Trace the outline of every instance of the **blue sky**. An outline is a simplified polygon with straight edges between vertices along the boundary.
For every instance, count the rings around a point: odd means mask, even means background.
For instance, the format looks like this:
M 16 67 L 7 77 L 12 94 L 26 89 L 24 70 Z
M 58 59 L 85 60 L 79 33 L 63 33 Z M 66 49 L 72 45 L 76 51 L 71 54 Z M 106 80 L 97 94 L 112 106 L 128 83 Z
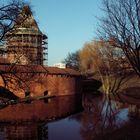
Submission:
M 60 62 L 66 57 L 69 52 L 74 52 L 79 49 L 83 47 L 84 43 L 90 41 L 94 38 L 96 37 L 97 20 L 96 16 L 99 17 L 101 16 L 101 9 L 100 11 L 101 4 L 101 0 L 25 0 L 30 3 L 34 12 L 34 16 L 40 28 L 44 33 L 48 35 L 48 64 L 51 65 Z

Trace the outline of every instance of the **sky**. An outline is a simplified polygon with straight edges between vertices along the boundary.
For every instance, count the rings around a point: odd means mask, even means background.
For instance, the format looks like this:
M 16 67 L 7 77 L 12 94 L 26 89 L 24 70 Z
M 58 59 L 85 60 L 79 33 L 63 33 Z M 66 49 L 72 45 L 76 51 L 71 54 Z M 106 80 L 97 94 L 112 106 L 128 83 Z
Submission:
M 41 31 L 47 35 L 48 37 L 48 65 L 53 65 L 62 61 L 68 54 L 76 51 L 82 48 L 84 44 L 84 43 L 88 42 L 92 40 L 96 37 L 96 32 L 98 21 L 97 17 L 99 17 L 102 15 L 101 10 L 101 0 L 26 0 L 26 2 L 29 2 L 32 7 L 33 13 L 34 11 L 34 16 L 36 20 Z

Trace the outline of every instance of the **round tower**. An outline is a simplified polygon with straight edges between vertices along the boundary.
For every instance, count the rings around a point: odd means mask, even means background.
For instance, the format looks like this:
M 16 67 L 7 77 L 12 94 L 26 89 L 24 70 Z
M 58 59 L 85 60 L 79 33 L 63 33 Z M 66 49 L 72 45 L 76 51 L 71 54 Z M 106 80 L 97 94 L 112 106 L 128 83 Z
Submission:
M 22 64 L 22 65 L 26 64 L 30 64 L 43 65 L 44 60 L 47 59 L 47 41 L 48 37 L 42 33 L 39 29 L 37 24 L 33 16 L 29 6 L 24 6 L 22 11 L 20 15 L 18 17 L 14 26 L 16 27 L 6 35 L 7 49 L 7 57 L 10 63 Z

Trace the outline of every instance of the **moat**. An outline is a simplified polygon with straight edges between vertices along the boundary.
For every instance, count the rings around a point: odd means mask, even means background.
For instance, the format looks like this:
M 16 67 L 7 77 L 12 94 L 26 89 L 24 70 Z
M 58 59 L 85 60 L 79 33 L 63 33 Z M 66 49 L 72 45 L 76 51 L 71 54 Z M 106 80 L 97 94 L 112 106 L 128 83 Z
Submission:
M 140 123 L 139 119 L 140 111 L 139 106 L 131 105 L 117 101 L 113 100 L 107 100 L 104 96 L 100 95 L 88 94 L 84 94 L 80 96 L 67 96 L 57 97 L 50 99 L 46 99 L 42 100 L 34 101 L 30 103 L 23 103 L 12 105 L 6 107 L 1 109 L 0 118 L 1 123 L 0 124 L 0 139 L 3 140 L 12 140 L 10 139 L 17 140 L 21 139 L 24 140 L 99 140 L 103 139 L 110 140 L 116 140 L 125 139 L 129 140 L 133 139 L 135 140 L 140 139 Z

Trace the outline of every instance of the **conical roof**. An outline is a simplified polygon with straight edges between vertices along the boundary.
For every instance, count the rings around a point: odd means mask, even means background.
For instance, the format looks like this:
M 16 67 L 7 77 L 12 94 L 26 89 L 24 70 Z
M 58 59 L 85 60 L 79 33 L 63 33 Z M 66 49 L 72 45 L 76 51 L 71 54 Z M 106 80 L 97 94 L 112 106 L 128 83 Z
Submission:
M 32 12 L 29 6 L 24 6 L 21 12 L 17 18 L 15 25 L 16 26 L 18 26 L 18 28 L 31 28 L 35 29 L 39 31 L 39 29 L 37 23 L 34 18 L 32 14 Z

